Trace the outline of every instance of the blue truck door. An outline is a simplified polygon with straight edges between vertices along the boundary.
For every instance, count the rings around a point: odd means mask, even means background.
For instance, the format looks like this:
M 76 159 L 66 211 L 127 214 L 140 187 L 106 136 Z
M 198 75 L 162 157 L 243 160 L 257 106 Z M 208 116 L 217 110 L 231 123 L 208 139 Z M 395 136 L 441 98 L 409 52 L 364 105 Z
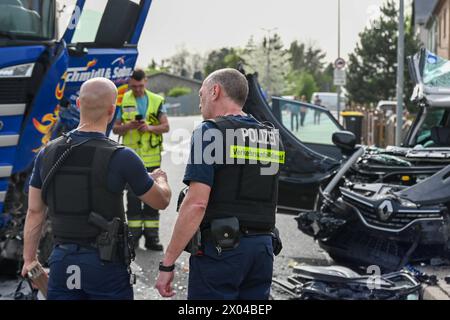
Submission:
M 33 46 L 21 51 L 14 47 L 2 48 L 0 67 L 6 67 L 16 64 L 45 60 L 44 76 L 35 85 L 34 99 L 28 104 L 18 104 L 19 100 L 4 100 L 8 108 L 2 108 L 0 115 L 0 212 L 3 212 L 3 207 L 10 181 L 10 175 L 29 171 L 37 152 L 51 139 L 58 121 L 68 106 L 74 106 L 80 85 L 89 78 L 100 76 L 107 77 L 114 81 L 123 95 L 127 88 L 126 83 L 137 59 L 137 46 L 152 0 L 74 0 L 75 5 L 69 23 L 62 39 Z M 6 99 L 20 87 L 9 88 L 1 87 L 0 94 Z
M 64 37 L 68 45 L 69 57 L 69 67 L 61 79 L 61 86 L 60 97 L 62 101 L 60 116 L 66 123 L 66 130 L 77 126 L 79 113 L 75 103 L 79 93 L 79 88 L 84 81 L 96 77 L 107 77 L 115 83 L 119 91 L 118 104 L 128 88 L 127 82 L 134 68 L 138 54 L 137 46 L 147 14 L 151 4 L 151 0 L 86 0 L 79 18 L 76 30 L 68 32 Z
M 25 170 L 32 164 L 34 157 L 39 150 L 41 146 L 48 142 L 50 135 L 50 131 L 52 124 L 56 122 L 56 118 L 55 111 L 58 107 L 58 98 L 55 91 L 60 78 L 64 73 L 68 65 L 68 52 L 64 40 L 52 48 L 51 53 L 53 62 L 50 66 L 43 80 L 39 85 L 39 89 L 28 113 L 25 117 L 21 127 L 22 129 L 16 153 L 14 159 L 13 173 L 21 172 Z
M 8 189 L 14 187 L 18 179 L 10 179 L 11 175 L 22 172 L 30 166 L 38 149 L 42 144 L 43 134 L 37 131 L 34 125 L 36 119 L 41 119 L 55 108 L 57 100 L 52 91 L 67 68 L 68 62 L 68 53 L 64 42 L 59 42 L 55 40 L 54 25 L 55 3 L 50 1 L 40 2 L 28 2 L 26 7 L 19 1 L 6 3 L 0 0 L 0 11 L 2 15 L 0 31 L 4 32 L 5 36 L 1 38 L 0 70 L 1 77 L 0 92 L 0 213 L 4 211 L 4 202 L 8 199 L 14 199 L 13 195 L 7 195 Z M 51 119 L 47 119 L 44 124 L 44 128 Z

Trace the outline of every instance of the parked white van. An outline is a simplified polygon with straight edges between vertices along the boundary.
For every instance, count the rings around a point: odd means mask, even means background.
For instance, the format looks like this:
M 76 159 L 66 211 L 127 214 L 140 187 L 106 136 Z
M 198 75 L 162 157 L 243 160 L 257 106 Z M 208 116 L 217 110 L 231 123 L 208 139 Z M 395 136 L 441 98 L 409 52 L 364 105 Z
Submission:
M 313 105 L 315 101 L 317 96 L 319 96 L 319 97 L 322 102 L 322 106 L 323 106 L 329 109 L 327 110 L 333 111 L 337 111 L 337 93 L 331 92 L 314 92 L 311 98 L 311 102 Z M 346 97 L 342 94 L 341 93 L 340 111 L 344 111 L 347 101 Z

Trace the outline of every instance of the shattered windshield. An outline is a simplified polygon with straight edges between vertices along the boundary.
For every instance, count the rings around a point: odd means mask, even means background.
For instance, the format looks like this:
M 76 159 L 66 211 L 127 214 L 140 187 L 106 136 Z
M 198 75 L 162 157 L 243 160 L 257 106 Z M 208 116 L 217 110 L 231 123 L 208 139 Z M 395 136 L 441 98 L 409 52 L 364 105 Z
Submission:
M 48 40 L 53 39 L 54 35 L 55 12 L 54 7 L 54 0 L 0 0 L 0 38 L 4 38 L 12 40 L 34 40 L 38 39 L 43 40 Z
M 442 58 L 432 53 L 427 51 L 426 56 L 424 60 L 423 75 L 423 81 L 424 85 L 434 87 L 443 87 L 450 88 L 450 61 Z

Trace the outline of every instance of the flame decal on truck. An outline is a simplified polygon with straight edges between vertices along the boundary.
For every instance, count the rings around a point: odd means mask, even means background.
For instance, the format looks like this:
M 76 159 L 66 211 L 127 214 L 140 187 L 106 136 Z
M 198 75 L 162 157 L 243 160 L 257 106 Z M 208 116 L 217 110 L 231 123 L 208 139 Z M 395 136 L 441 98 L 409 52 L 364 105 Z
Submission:
M 125 84 L 118 87 L 118 95 L 116 103 L 118 106 L 121 105 L 123 98 L 124 94 L 128 91 L 128 84 Z
M 43 134 L 41 141 L 42 145 L 32 151 L 35 153 L 37 152 L 50 141 L 52 134 L 52 130 L 58 120 L 60 108 L 59 103 L 52 113 L 48 113 L 44 115 L 41 120 L 34 118 L 32 119 L 34 127 L 39 133 Z M 77 70 L 80 71 L 86 71 L 93 67 L 97 64 L 97 59 L 93 59 L 86 64 L 86 67 L 76 68 L 70 69 L 64 73 L 60 80 L 55 89 L 55 95 L 58 100 L 60 100 L 64 97 L 64 93 L 66 86 L 67 81 L 71 71 Z M 118 87 L 118 95 L 116 103 L 119 105 L 122 103 L 123 96 L 128 90 L 128 84 L 123 84 Z M 114 62 L 121 64 L 120 60 L 124 58 L 122 56 Z
M 32 150 L 34 153 L 38 152 L 41 148 L 41 147 L 46 145 L 50 140 L 52 133 L 52 129 L 53 127 L 56 123 L 58 118 L 59 112 L 59 105 L 57 105 L 53 112 L 54 113 L 49 113 L 44 115 L 41 120 L 41 121 L 36 120 L 38 119 L 33 118 L 33 124 L 37 131 L 44 135 L 43 136 L 41 140 L 41 146 L 37 148 Z
M 66 85 L 67 72 L 65 72 L 58 83 L 55 91 L 55 95 L 58 100 L 60 100 L 63 98 L 64 92 Z

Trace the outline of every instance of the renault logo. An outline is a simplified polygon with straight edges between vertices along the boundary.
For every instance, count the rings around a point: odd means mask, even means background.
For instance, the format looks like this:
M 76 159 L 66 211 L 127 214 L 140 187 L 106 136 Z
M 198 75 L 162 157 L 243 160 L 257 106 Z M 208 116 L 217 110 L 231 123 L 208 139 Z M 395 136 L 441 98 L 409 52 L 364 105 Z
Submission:
M 379 218 L 383 221 L 387 221 L 390 218 L 394 211 L 393 210 L 393 206 L 391 202 L 392 201 L 386 200 L 382 202 L 378 208 L 378 214 Z

